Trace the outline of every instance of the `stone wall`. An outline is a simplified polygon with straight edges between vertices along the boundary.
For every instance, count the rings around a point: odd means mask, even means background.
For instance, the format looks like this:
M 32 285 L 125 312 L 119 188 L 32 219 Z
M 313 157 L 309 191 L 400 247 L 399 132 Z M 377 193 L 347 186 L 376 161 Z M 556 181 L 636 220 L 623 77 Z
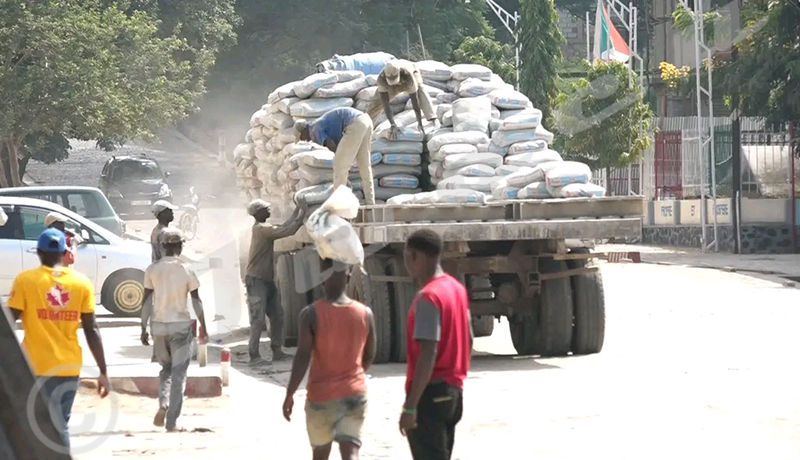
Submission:
M 757 225 L 741 225 L 741 254 L 766 254 L 791 253 L 791 241 L 790 226 L 781 224 L 761 224 Z M 702 227 L 685 225 L 677 226 L 661 225 L 663 226 L 643 226 L 643 244 L 650 245 L 670 246 L 700 248 L 701 242 Z M 732 226 L 728 225 L 718 225 L 719 252 L 733 252 L 734 244 Z M 709 239 L 713 239 L 713 227 L 708 225 L 707 230 Z M 800 242 L 800 232 L 797 240 Z
M 574 16 L 564 9 L 558 9 L 559 20 L 558 24 L 565 41 L 562 45 L 562 53 L 565 60 L 580 58 L 586 59 L 586 39 L 585 20 Z

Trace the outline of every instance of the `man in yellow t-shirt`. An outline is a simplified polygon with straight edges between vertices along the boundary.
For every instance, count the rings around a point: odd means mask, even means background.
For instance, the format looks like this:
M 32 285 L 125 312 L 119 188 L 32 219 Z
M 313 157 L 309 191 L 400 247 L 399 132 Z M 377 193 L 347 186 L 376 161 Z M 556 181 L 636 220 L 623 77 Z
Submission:
M 69 448 L 68 424 L 76 392 L 82 364 L 82 350 L 77 337 L 77 328 L 82 326 L 88 344 L 100 371 L 98 386 L 101 397 L 106 397 L 110 388 L 107 376 L 103 345 L 94 312 L 94 294 L 92 285 L 87 277 L 67 267 L 58 266 L 66 250 L 65 234 L 56 229 L 47 229 L 38 237 L 37 252 L 42 266 L 20 273 L 14 281 L 8 303 L 14 318 L 21 319 L 24 331 L 23 348 L 26 352 L 32 369 L 45 396 L 49 401 L 50 412 L 62 434 L 65 443 Z

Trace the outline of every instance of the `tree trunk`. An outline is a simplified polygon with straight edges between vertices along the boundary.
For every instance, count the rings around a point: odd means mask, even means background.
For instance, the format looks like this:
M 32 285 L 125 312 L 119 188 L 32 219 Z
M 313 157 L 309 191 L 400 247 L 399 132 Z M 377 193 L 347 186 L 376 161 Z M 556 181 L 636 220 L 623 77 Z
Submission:
M 5 153 L 7 150 L 4 145 L 4 143 L 0 140 L 0 188 L 5 188 L 9 187 L 9 182 L 5 166 L 5 159 L 6 155 Z
M 22 185 L 19 168 L 18 150 L 19 146 L 16 139 L 11 135 L 7 140 L 7 149 L 9 160 L 9 170 L 11 181 L 11 187 L 18 187 Z
M 28 156 L 24 156 L 24 157 L 19 159 L 19 167 L 20 181 L 24 177 L 26 170 L 28 162 L 29 164 L 30 157 Z

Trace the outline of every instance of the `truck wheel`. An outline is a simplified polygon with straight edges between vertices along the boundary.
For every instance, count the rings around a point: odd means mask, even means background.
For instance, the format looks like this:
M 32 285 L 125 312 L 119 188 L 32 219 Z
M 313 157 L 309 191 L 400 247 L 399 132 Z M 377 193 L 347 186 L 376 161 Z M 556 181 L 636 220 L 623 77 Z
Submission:
M 413 283 L 396 282 L 391 284 L 392 300 L 392 332 L 394 338 L 392 348 L 392 362 L 405 363 L 407 350 L 407 319 L 409 310 L 416 294 L 416 289 Z M 393 257 L 389 262 L 390 273 L 394 276 L 408 276 L 401 257 Z
M 107 278 L 104 283 L 101 292 L 101 305 L 114 315 L 122 317 L 137 317 L 141 316 L 142 303 L 144 295 L 144 273 L 138 270 L 126 269 L 114 273 Z
M 473 317 L 472 322 L 474 337 L 478 338 L 481 337 L 488 337 L 492 335 L 494 327 L 495 322 L 495 318 L 493 316 L 485 315 L 483 316 Z
M 386 275 L 386 261 L 374 256 L 365 259 L 364 268 L 368 273 L 364 274 L 358 269 L 354 269 L 348 288 L 348 296 L 364 304 L 372 309 L 376 327 L 376 348 L 375 363 L 385 363 L 390 361 L 392 346 L 392 315 L 388 283 L 383 281 L 372 281 L 368 275 Z
M 296 346 L 298 335 L 298 319 L 300 311 L 306 306 L 306 297 L 305 293 L 297 293 L 296 284 L 294 278 L 294 265 L 293 254 L 289 253 L 282 253 L 277 256 L 275 276 L 275 280 L 278 291 L 278 301 L 284 311 L 284 346 Z
M 596 271 L 571 277 L 574 312 L 574 320 L 572 344 L 572 352 L 576 355 L 599 353 L 602 349 L 604 341 L 605 323 L 605 315 L 604 292 L 602 277 L 600 271 Z M 574 260 L 567 263 L 570 269 L 582 268 L 589 265 L 589 260 Z
M 541 291 L 534 301 L 534 315 L 515 319 L 509 324 L 513 343 L 518 353 L 522 355 L 536 354 L 544 357 L 553 356 L 563 356 L 568 354 L 571 348 L 572 333 L 573 303 L 570 280 L 566 277 L 541 281 Z M 545 273 L 555 273 L 565 271 L 567 266 L 565 262 L 542 257 L 540 261 L 540 272 Z

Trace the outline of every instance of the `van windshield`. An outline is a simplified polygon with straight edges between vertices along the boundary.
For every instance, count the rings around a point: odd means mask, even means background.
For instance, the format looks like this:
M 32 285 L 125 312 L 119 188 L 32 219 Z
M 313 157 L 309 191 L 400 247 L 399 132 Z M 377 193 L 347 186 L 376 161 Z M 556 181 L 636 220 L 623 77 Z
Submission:
M 114 166 L 113 176 L 113 180 L 148 180 L 161 179 L 162 177 L 161 171 L 156 163 L 152 161 L 123 161 Z

